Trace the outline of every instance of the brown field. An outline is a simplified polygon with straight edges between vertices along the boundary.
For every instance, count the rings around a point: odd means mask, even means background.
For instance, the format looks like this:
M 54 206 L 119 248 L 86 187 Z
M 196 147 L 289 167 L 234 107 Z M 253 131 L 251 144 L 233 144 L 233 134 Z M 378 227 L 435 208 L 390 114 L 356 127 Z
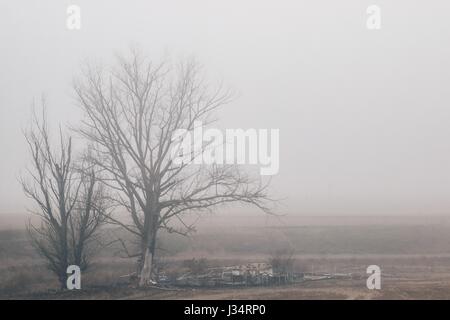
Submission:
M 0 230 L 0 298 L 5 299 L 219 299 L 450 299 L 450 224 L 446 218 L 437 217 L 414 221 L 410 216 L 406 222 L 397 217 L 395 221 L 385 218 L 381 221 L 359 222 L 349 218 L 333 221 L 322 218 L 322 225 L 319 220 L 310 218 L 303 223 L 285 223 L 281 225 L 261 225 L 253 226 L 242 224 L 238 227 L 221 227 L 212 225 L 202 228 L 189 239 L 162 234 L 160 241 L 165 250 L 161 254 L 161 262 L 168 273 L 179 273 L 183 261 L 194 258 L 206 258 L 209 266 L 223 266 L 251 262 L 266 262 L 276 249 L 291 247 L 295 253 L 295 269 L 299 272 L 328 273 L 352 273 L 352 279 L 334 279 L 302 282 L 296 284 L 260 287 L 193 288 L 177 287 L 139 289 L 133 287 L 125 276 L 134 271 L 134 261 L 119 257 L 117 248 L 109 247 L 100 251 L 91 269 L 82 275 L 82 291 L 60 292 L 54 278 L 47 270 L 44 263 L 34 252 L 24 230 Z M 382 272 L 382 290 L 368 290 L 366 286 L 366 267 L 372 264 L 380 265 Z M 114 234 L 117 230 L 106 230 L 104 234 Z
M 138 289 L 130 287 L 125 284 L 93 285 L 86 289 L 74 292 L 40 291 L 29 292 L 20 294 L 3 296 L 3 298 L 38 299 L 245 299 L 352 299 L 450 299 L 450 264 L 447 258 L 427 257 L 426 261 L 431 262 L 436 266 L 432 269 L 422 264 L 419 258 L 408 258 L 404 265 L 401 260 L 381 259 L 381 265 L 385 264 L 389 266 L 382 270 L 386 275 L 382 278 L 382 290 L 367 290 L 364 278 L 349 280 L 331 280 L 309 281 L 297 284 L 266 287 L 218 288 L 160 288 Z M 102 275 L 103 281 L 113 279 L 112 273 Z M 364 259 L 357 262 L 365 266 Z M 348 261 L 344 258 L 341 262 Z M 390 271 L 395 273 L 386 274 Z M 354 262 L 354 259 L 347 262 Z

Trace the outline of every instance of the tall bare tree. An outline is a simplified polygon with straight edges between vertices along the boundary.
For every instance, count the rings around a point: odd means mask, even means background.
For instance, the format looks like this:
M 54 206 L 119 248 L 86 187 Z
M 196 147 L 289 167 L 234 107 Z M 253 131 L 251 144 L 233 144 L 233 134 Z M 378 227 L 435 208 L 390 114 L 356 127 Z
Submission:
M 192 61 L 182 62 L 174 67 L 167 62 L 154 63 L 133 49 L 129 57 L 117 57 L 117 65 L 110 69 L 88 66 L 82 76 L 75 83 L 75 92 L 85 116 L 79 132 L 91 142 L 95 164 L 103 170 L 103 175 L 108 177 L 102 181 L 116 192 L 115 200 L 130 214 L 129 223 L 111 217 L 113 222 L 119 224 L 140 239 L 139 260 L 139 285 L 145 285 L 154 281 L 152 267 L 158 230 L 165 229 L 170 232 L 186 234 L 193 230 L 193 224 L 187 224 L 184 218 L 188 213 L 198 213 L 226 203 L 238 202 L 250 204 L 268 212 L 266 191 L 267 185 L 251 178 L 232 165 L 191 165 L 197 154 L 192 154 L 191 161 L 176 163 L 170 153 L 178 142 L 174 138 L 178 129 L 193 130 L 198 120 L 207 125 L 213 120 L 211 116 L 217 108 L 230 101 L 231 95 L 220 86 L 214 90 L 203 81 L 198 64 Z M 194 153 L 206 150 L 204 145 Z M 175 226 L 173 221 L 177 221 L 179 226 Z
M 67 267 L 73 264 L 79 266 L 81 270 L 85 270 L 89 264 L 89 258 L 92 252 L 91 242 L 95 240 L 99 227 L 105 220 L 108 214 L 108 208 L 102 184 L 98 184 L 93 169 L 86 166 L 78 166 L 74 164 L 71 138 L 65 138 L 61 130 L 59 132 L 59 145 L 57 149 L 52 148 L 44 110 L 42 120 L 34 115 L 32 127 L 25 135 L 32 159 L 32 165 L 27 171 L 28 177 L 21 180 L 25 194 L 37 204 L 37 210 L 32 211 L 42 219 L 39 226 L 28 224 L 28 231 L 33 243 L 39 254 L 46 259 L 50 270 L 57 276 L 62 288 L 66 287 Z

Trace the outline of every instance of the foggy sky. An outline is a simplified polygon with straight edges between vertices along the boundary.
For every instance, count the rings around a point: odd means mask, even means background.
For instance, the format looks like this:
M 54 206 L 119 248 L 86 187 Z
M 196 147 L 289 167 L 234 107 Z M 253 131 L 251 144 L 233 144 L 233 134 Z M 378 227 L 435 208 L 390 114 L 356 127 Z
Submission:
M 307 1 L 216 0 L 100 1 L 3 0 L 0 4 L 0 38 L 2 42 L 0 53 L 0 213 L 23 212 L 27 203 L 17 179 L 29 160 L 22 131 L 30 119 L 32 101 L 45 93 L 49 106 L 49 119 L 52 125 L 75 123 L 80 116 L 71 92 L 71 82 L 85 58 L 109 62 L 115 52 L 125 52 L 130 45 L 137 44 L 152 57 L 158 58 L 168 53 L 173 57 L 195 56 L 204 67 L 212 81 L 220 80 L 240 92 L 239 98 L 221 110 L 219 126 L 223 128 L 280 128 L 280 172 L 273 179 L 274 195 L 285 199 L 280 209 L 283 214 L 450 214 L 450 89 L 450 3 L 446 1 L 329 0 Z M 81 7 L 82 30 L 69 32 L 66 27 L 66 7 L 74 3 Z M 382 15 L 381 30 L 371 31 L 366 28 L 366 8 L 372 4 L 380 5 Z

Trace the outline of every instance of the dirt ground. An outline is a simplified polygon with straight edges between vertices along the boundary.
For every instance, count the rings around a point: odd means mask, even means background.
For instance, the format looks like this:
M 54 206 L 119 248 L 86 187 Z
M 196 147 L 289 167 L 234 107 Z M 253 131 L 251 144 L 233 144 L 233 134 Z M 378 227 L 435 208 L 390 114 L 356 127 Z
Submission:
M 335 257 L 302 259 L 304 264 L 309 266 L 316 265 L 317 273 L 336 268 L 341 272 L 352 272 L 353 279 L 332 279 L 309 281 L 286 285 L 262 287 L 189 288 L 181 287 L 137 289 L 125 283 L 110 285 L 87 286 L 78 291 L 68 291 L 64 292 L 52 291 L 38 291 L 10 296 L 0 296 L 4 299 L 109 299 L 134 299 L 138 300 L 155 299 L 198 299 L 202 300 L 215 299 L 223 300 L 244 299 L 285 299 L 289 300 L 330 299 L 346 300 L 361 299 L 450 299 L 450 265 L 448 257 L 431 256 L 423 257 L 381 257 Z M 374 262 L 376 259 L 382 267 L 381 290 L 367 290 L 366 281 L 368 275 L 363 272 L 366 266 Z
M 114 299 L 125 300 L 129 299 L 138 300 L 183 299 L 204 300 L 244 300 L 248 299 L 265 300 L 282 299 L 286 300 L 333 299 L 342 300 L 365 299 L 450 299 L 450 274 L 447 279 L 427 280 L 398 280 L 390 279 L 384 281 L 381 290 L 368 290 L 362 280 L 326 280 L 274 287 L 226 288 L 216 288 L 212 289 L 200 288 L 187 288 L 165 289 L 152 288 L 146 289 L 120 288 L 105 288 L 89 289 L 78 292 L 74 292 L 38 294 L 19 297 L 25 299 Z
M 58 283 L 46 267 L 44 261 L 36 255 L 27 238 L 26 232 L 18 230 L 0 230 L 0 299 L 345 299 L 450 299 L 450 222 L 438 217 L 427 222 L 404 219 L 399 222 L 389 220 L 375 224 L 357 224 L 351 219 L 332 226 L 321 220 L 322 225 L 303 225 L 283 227 L 257 228 L 247 227 L 209 230 L 198 234 L 189 239 L 162 238 L 162 242 L 171 254 L 161 259 L 169 270 L 191 259 L 206 258 L 210 267 L 270 261 L 272 248 L 282 248 L 287 244 L 294 249 L 295 271 L 301 273 L 329 273 L 352 274 L 351 278 L 308 281 L 283 286 L 251 287 L 197 288 L 175 287 L 138 289 L 131 286 L 125 275 L 135 272 L 135 263 L 127 259 L 122 259 L 115 254 L 117 248 L 109 248 L 102 250 L 89 271 L 82 275 L 82 289 L 78 291 L 57 291 Z M 381 269 L 381 290 L 370 290 L 366 288 L 367 270 L 368 265 L 378 265 Z

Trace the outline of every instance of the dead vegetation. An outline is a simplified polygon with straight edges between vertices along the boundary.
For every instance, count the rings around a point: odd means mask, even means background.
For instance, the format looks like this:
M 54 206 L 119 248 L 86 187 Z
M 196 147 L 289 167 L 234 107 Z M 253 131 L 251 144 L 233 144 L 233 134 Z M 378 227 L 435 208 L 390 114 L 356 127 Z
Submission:
M 129 298 L 144 299 L 181 299 L 185 298 L 202 299 L 230 299 L 234 298 L 277 299 L 358 299 L 401 298 L 412 299 L 449 298 L 450 268 L 450 254 L 447 250 L 445 237 L 441 236 L 430 253 L 424 253 L 421 248 L 435 239 L 436 234 L 444 235 L 447 225 L 428 227 L 389 227 L 389 237 L 395 242 L 398 253 L 383 253 L 382 246 L 386 232 L 380 232 L 377 240 L 375 231 L 380 228 L 372 226 L 357 226 L 346 228 L 345 237 L 342 236 L 341 227 L 306 227 L 295 237 L 289 238 L 295 248 L 304 250 L 291 256 L 270 247 L 257 234 L 268 234 L 266 229 L 247 229 L 244 234 L 237 230 L 208 233 L 201 232 L 191 237 L 189 245 L 168 234 L 161 234 L 161 242 L 165 250 L 158 264 L 160 270 L 159 275 L 173 281 L 190 272 L 202 275 L 210 269 L 222 270 L 226 267 L 240 266 L 255 262 L 262 263 L 288 261 L 284 265 L 306 275 L 306 280 L 298 283 L 282 284 L 275 283 L 269 286 L 222 285 L 217 287 L 182 286 L 166 285 L 166 290 L 151 289 L 139 290 L 129 283 L 129 277 L 122 277 L 135 271 L 135 264 L 128 259 L 120 258 L 116 253 L 120 246 L 112 246 L 101 252 L 90 269 L 82 275 L 82 292 L 58 292 L 58 284 L 45 267 L 44 261 L 40 260 L 31 248 L 24 231 L 0 231 L 0 297 L 5 298 L 17 297 L 38 299 L 71 298 L 90 299 L 125 299 Z M 382 289 L 380 293 L 369 292 L 365 286 L 365 269 L 370 263 L 382 266 Z M 366 247 L 366 253 L 344 251 L 346 244 L 361 241 L 362 234 L 371 234 L 372 243 Z M 309 281 L 307 277 L 328 275 L 353 275 L 350 277 Z M 303 244 L 304 237 L 308 237 L 316 245 L 307 247 Z M 398 242 L 394 239 L 403 239 L 406 232 L 412 240 L 408 242 Z M 286 238 L 279 242 L 272 241 L 273 246 L 282 248 Z M 416 230 L 416 237 L 411 236 L 411 230 Z M 329 243 L 329 239 L 333 239 L 333 247 Z M 287 230 L 292 235 L 292 228 Z M 220 242 L 213 241 L 220 238 Z

